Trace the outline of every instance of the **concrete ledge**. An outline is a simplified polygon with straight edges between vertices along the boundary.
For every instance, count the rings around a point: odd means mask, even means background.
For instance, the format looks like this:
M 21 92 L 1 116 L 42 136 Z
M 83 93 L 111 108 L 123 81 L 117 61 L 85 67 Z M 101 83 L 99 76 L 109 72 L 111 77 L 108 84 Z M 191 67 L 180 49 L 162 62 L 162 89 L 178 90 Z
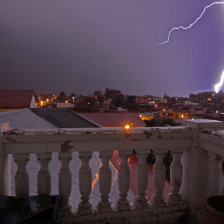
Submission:
M 84 224 L 88 223 L 95 224 L 103 224 L 107 223 L 114 224 L 122 224 L 127 223 L 132 224 L 155 223 L 155 224 L 160 223 L 168 224 L 179 223 L 185 223 L 184 220 L 185 218 L 190 217 L 190 208 L 188 204 L 184 203 L 178 206 L 168 206 L 153 208 L 137 210 L 133 210 L 120 212 L 116 212 L 101 214 L 94 213 L 88 216 L 81 216 L 75 215 L 72 217 L 65 217 L 60 219 L 58 223 L 69 224 L 75 223 L 78 224 Z
M 205 119 L 188 119 L 184 122 L 184 126 L 187 127 L 199 129 L 216 128 L 224 128 L 223 122 L 221 121 Z

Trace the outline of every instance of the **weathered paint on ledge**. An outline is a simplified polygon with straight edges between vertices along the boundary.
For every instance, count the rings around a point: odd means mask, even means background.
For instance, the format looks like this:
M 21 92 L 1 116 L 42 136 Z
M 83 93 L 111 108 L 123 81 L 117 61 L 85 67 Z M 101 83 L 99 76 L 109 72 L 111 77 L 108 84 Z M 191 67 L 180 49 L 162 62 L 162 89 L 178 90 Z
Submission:
M 111 128 L 109 129 L 105 128 L 59 129 L 42 130 L 37 129 L 29 130 L 13 130 L 5 131 L 1 133 L 4 150 L 5 154 L 13 154 L 43 152 L 60 152 L 91 151 L 120 150 L 147 149 L 151 149 L 153 148 L 158 150 L 170 148 L 177 148 L 190 147 L 192 135 L 192 128 L 180 127 L 164 127 L 160 128 L 134 128 L 130 130 L 126 130 L 122 128 Z
M 63 128 L 47 129 L 12 129 L 5 131 L 1 131 L 1 136 L 16 136 L 21 135 L 19 136 L 28 135 L 48 135 L 73 134 L 100 134 L 98 133 L 105 134 L 126 133 L 145 133 L 143 132 L 158 133 L 170 132 L 174 133 L 179 132 L 184 132 L 186 129 L 186 127 L 179 126 L 177 127 L 158 127 L 154 128 L 150 127 L 146 128 L 131 128 L 130 130 L 126 130 L 123 128 L 75 128 L 61 129 Z

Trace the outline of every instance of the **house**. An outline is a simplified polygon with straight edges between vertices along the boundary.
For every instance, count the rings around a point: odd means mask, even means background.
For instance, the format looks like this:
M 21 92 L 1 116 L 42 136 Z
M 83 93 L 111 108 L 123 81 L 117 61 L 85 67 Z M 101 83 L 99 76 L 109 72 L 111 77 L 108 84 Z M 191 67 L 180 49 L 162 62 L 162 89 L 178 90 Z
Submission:
M 135 103 L 138 104 L 144 104 L 148 105 L 149 103 L 150 102 L 148 97 L 144 96 L 135 96 Z
M 33 90 L 0 90 L 0 112 L 4 112 L 7 111 L 20 109 L 25 108 L 34 108 L 36 107 L 36 103 L 35 94 Z
M 156 113 L 154 112 L 144 112 L 140 114 L 139 113 L 139 117 L 143 120 L 150 120 L 155 118 L 156 117 Z

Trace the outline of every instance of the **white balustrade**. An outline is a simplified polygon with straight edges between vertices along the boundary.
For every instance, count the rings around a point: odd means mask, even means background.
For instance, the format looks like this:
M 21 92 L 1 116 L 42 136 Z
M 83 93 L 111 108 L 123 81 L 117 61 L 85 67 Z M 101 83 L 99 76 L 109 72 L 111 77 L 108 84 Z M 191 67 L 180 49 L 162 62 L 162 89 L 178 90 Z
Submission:
M 17 165 L 17 171 L 15 175 L 15 182 L 16 196 L 19 197 L 24 197 L 29 196 L 29 177 L 26 168 L 27 163 L 29 160 L 29 154 L 14 154 L 14 158 L 15 162 Z
M 130 152 L 128 151 L 119 151 L 119 155 L 121 162 L 118 171 L 118 185 L 120 194 L 119 195 L 119 199 L 117 203 L 117 210 L 120 211 L 130 210 L 130 207 L 129 202 L 127 198 L 127 194 L 129 189 L 130 183 L 130 172 L 128 164 L 128 159 L 130 155 Z
M 105 222 L 111 218 L 115 222 L 120 215 L 131 223 L 135 222 L 134 218 L 135 214 L 140 215 L 139 220 L 146 223 L 151 221 L 152 216 L 156 216 L 153 222 L 160 221 L 160 217 L 177 216 L 189 212 L 189 206 L 197 212 L 206 197 L 204 193 L 208 192 L 207 196 L 221 194 L 223 189 L 223 180 L 222 161 L 224 157 L 224 137 L 220 133 L 204 131 L 205 127 L 216 128 L 217 122 L 211 121 L 205 124 L 201 121 L 189 121 L 185 127 L 132 129 L 128 133 L 122 129 L 110 129 L 66 130 L 61 130 L 25 131 L 18 134 L 13 132 L 0 134 L 0 169 L 4 168 L 4 157 L 12 154 L 17 165 L 17 171 L 15 175 L 15 192 L 17 197 L 29 196 L 29 176 L 26 169 L 30 153 L 36 153 L 40 166 L 37 178 L 37 186 L 38 194 L 51 194 L 51 175 L 49 168 L 52 153 L 57 152 L 61 167 L 58 176 L 59 193 L 61 198 L 59 212 L 60 217 L 71 217 L 68 223 L 91 223 L 92 219 L 99 217 Z M 72 177 L 69 167 L 72 157 L 72 152 L 78 152 L 81 165 L 79 172 L 78 181 L 81 198 L 76 213 L 72 215 L 69 199 L 72 186 Z M 92 207 L 89 200 L 92 187 L 92 173 L 89 164 L 93 151 L 98 151 L 102 162 L 99 172 L 99 183 L 94 190 L 99 190 L 100 198 L 97 207 Z M 109 164 L 113 149 L 119 150 L 120 164 L 118 171 L 118 178 L 119 198 L 115 202 L 117 208 L 113 211 L 109 197 L 112 185 L 112 173 Z M 137 195 L 134 200 L 133 194 L 128 194 L 130 187 L 130 172 L 128 162 L 129 157 L 133 149 L 137 152 L 139 162 L 136 171 Z M 171 190 L 166 203 L 163 194 L 165 182 L 165 166 L 163 162 L 165 154 L 170 148 L 173 158 L 170 169 Z M 148 199 L 146 195 L 148 180 L 148 167 L 146 161 L 150 149 L 154 150 L 156 161 L 153 168 L 153 184 L 154 190 L 152 198 Z M 0 183 L 5 186 L 4 177 L 5 170 L 0 170 Z M 131 209 L 130 203 L 134 205 L 135 213 Z M 62 142 L 66 142 L 66 147 L 61 148 Z M 0 193 L 4 192 L 4 188 L 0 186 Z M 202 193 L 200 187 L 206 188 Z M 130 202 L 128 195 L 133 198 Z M 96 209 L 94 213 L 91 209 Z M 90 218 L 85 221 L 85 217 Z M 185 199 L 189 204 L 185 203 Z
M 154 194 L 152 197 L 151 203 L 155 206 L 164 206 L 165 204 L 163 193 L 165 182 L 165 166 L 163 162 L 163 161 L 165 154 L 165 153 L 155 152 L 156 160 L 156 161 L 153 168 L 153 180 L 154 190 Z
M 179 193 L 182 181 L 183 167 L 181 162 L 181 158 L 182 152 L 172 152 L 173 161 L 172 161 L 170 169 L 170 174 L 171 188 L 171 192 L 169 195 L 168 199 L 168 203 L 172 205 L 177 205 L 181 203 L 182 203 L 182 201 L 180 193 Z
M 110 151 L 105 151 L 107 152 L 102 151 L 100 152 L 100 156 L 102 163 L 99 173 L 99 188 L 101 195 L 101 199 L 98 205 L 98 211 L 99 213 L 104 212 L 111 212 L 112 210 L 109 200 L 109 195 L 111 188 L 111 180 L 112 176 L 110 167 L 109 166 L 109 161 L 111 158 L 112 152 Z
M 91 192 L 91 187 L 92 177 L 91 170 L 89 166 L 89 160 L 91 159 L 92 153 L 93 152 L 79 152 L 79 157 L 82 163 L 82 164 L 79 171 L 79 188 L 81 196 L 81 202 L 79 203 L 78 212 L 81 215 L 87 215 L 92 213 L 92 209 L 91 205 L 89 201 L 89 196 Z
M 60 206 L 60 216 L 67 216 L 71 215 L 71 209 L 68 203 L 68 201 L 71 191 L 72 182 L 71 177 L 71 173 L 69 168 L 69 164 L 72 158 L 72 153 L 70 152 L 62 152 L 58 154 L 58 157 L 61 163 L 61 168 L 59 172 L 59 193 L 61 197 Z
M 138 194 L 135 201 L 135 208 L 137 209 L 141 209 L 148 208 L 149 206 L 147 201 L 148 201 L 147 197 L 145 192 L 147 187 L 148 181 L 148 167 L 146 163 L 147 156 L 149 155 L 149 151 L 140 150 L 136 150 L 138 155 L 138 161 L 137 174 L 136 183 L 138 191 Z
M 208 153 L 209 166 L 208 171 L 209 186 L 208 189 L 208 196 L 220 195 L 222 193 L 223 187 L 223 176 L 222 163 L 222 158 L 213 153 Z
M 51 191 L 51 178 L 48 166 L 50 161 L 51 161 L 51 153 L 38 153 L 37 156 L 37 160 L 39 161 L 40 165 L 40 169 L 38 173 L 37 180 L 38 193 L 39 195 L 43 194 L 47 194 L 49 195 Z

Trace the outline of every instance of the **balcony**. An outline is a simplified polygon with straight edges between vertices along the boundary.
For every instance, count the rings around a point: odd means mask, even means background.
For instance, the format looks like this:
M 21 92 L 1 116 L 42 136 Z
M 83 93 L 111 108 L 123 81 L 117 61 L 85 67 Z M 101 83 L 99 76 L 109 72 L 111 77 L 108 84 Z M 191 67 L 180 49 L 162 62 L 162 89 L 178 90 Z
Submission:
M 154 128 L 132 128 L 132 130 L 99 128 L 70 129 L 14 130 L 2 131 L 0 138 L 0 195 L 11 195 L 15 193 L 16 197 L 22 197 L 34 194 L 51 194 L 56 187 L 61 198 L 58 216 L 58 223 L 187 223 L 200 222 L 203 201 L 209 196 L 223 194 L 223 178 L 222 163 L 224 156 L 224 130 L 222 122 L 207 120 L 190 120 L 180 127 Z M 128 160 L 134 149 L 136 153 L 138 160 L 135 179 L 136 181 L 137 195 L 130 190 L 130 171 Z M 165 175 L 165 166 L 162 160 L 168 151 L 172 154 L 173 159 L 170 168 L 170 183 L 171 187 L 167 197 L 164 197 Z M 149 186 L 149 178 L 146 160 L 151 150 L 155 156 L 156 161 L 153 167 L 153 186 Z M 111 162 L 112 155 L 114 150 L 119 151 L 119 165 L 116 169 Z M 30 172 L 29 164 L 30 160 L 35 160 L 38 166 L 36 174 Z M 58 173 L 49 164 L 57 160 Z M 152 196 L 147 197 L 146 192 L 149 187 L 153 188 Z M 98 170 L 93 172 L 91 161 L 97 163 Z M 16 173 L 12 173 L 12 159 L 17 167 Z M 31 178 L 35 184 L 34 189 L 30 186 Z M 94 159 L 91 160 L 92 156 L 98 156 L 98 160 Z M 55 182 L 51 181 L 56 176 Z

